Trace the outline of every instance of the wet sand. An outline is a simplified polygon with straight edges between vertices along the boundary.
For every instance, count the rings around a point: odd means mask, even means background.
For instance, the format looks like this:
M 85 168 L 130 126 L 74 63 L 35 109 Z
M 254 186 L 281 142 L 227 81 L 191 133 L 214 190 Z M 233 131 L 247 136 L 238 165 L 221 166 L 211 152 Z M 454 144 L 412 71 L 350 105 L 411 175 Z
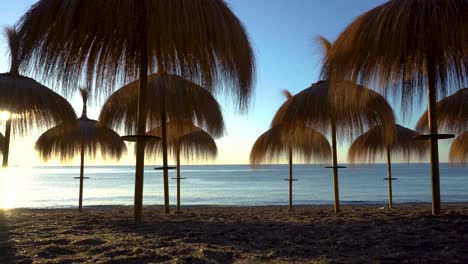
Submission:
M 443 215 L 433 218 L 430 213 L 430 204 L 415 204 L 397 205 L 392 211 L 380 205 L 342 205 L 343 211 L 335 215 L 331 206 L 299 206 L 291 213 L 284 207 L 275 206 L 263 207 L 198 207 L 184 208 L 182 213 L 165 216 L 161 207 L 144 207 L 144 222 L 136 226 L 132 222 L 132 207 L 102 207 L 86 208 L 81 214 L 73 209 L 20 209 L 3 211 L 7 223 L 0 224 L 9 230 L 2 233 L 3 238 L 2 251 L 12 263 L 226 263 L 468 263 L 468 203 L 443 204 Z

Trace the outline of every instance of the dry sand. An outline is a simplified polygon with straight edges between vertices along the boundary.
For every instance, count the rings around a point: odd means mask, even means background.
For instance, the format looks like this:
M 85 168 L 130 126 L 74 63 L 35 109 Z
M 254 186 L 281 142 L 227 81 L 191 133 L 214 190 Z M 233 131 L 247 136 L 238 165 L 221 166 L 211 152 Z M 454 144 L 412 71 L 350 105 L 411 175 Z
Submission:
M 468 204 L 444 204 L 443 216 L 431 217 L 429 204 L 398 205 L 392 210 L 385 209 L 382 205 L 344 205 L 342 213 L 334 214 L 330 206 L 299 206 L 290 214 L 285 207 L 200 207 L 184 208 L 182 213 L 164 216 L 161 207 L 144 207 L 144 223 L 136 226 L 132 224 L 132 209 L 128 207 L 87 208 L 81 213 L 71 209 L 19 209 L 0 212 L 0 224 L 3 243 L 0 247 L 5 258 L 0 262 L 23 263 L 232 263 L 468 263 Z

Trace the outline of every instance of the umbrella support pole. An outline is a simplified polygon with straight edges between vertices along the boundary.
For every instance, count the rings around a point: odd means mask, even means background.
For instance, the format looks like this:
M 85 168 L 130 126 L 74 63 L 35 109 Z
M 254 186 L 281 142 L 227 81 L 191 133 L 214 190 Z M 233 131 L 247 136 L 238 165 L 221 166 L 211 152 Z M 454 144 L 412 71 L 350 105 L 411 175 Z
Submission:
M 431 176 L 432 198 L 432 215 L 439 215 L 441 207 L 440 198 L 440 176 L 439 167 L 438 144 L 438 139 L 431 136 L 430 140 L 431 162 Z M 436 100 L 436 71 L 434 62 L 432 56 L 428 56 L 427 68 L 428 76 L 428 123 L 429 129 L 431 134 L 437 134 L 437 123 Z
M 5 144 L 3 147 L 3 165 L 2 163 L 3 168 L 4 168 L 8 167 L 9 151 L 10 142 L 11 134 L 12 119 L 11 117 L 6 121 L 5 134 Z
M 289 154 L 289 211 L 292 211 L 293 209 L 293 163 L 292 150 L 290 147 Z
M 145 10 L 144 3 L 142 3 L 142 13 L 140 17 L 142 25 L 140 29 L 142 47 L 140 57 L 140 80 L 138 94 L 137 130 L 137 133 L 141 135 L 145 134 L 146 126 L 146 108 L 148 77 L 148 54 L 147 31 L 146 11 Z M 144 140 L 137 140 L 136 145 L 136 158 L 135 181 L 134 210 L 134 222 L 139 224 L 142 220 L 143 194 L 144 170 L 144 148 L 145 144 Z
M 339 190 L 338 175 L 337 154 L 336 132 L 336 122 L 335 118 L 332 118 L 331 125 L 332 148 L 333 177 L 334 193 L 334 209 L 335 213 L 339 212 L 340 210 L 339 197 Z
M 177 166 L 176 170 L 177 176 L 177 212 L 180 212 L 180 179 L 181 181 L 180 174 L 180 150 L 181 149 L 177 148 L 176 159 Z
M 387 146 L 387 171 L 388 183 L 389 201 L 389 202 L 388 206 L 391 210 L 393 206 L 392 183 L 392 177 L 391 158 L 391 150 L 390 146 Z
M 83 193 L 84 175 L 84 153 L 85 155 L 84 148 L 84 144 L 81 145 L 80 162 L 80 177 L 79 196 L 79 212 L 83 211 L 82 210 Z
M 170 213 L 169 194 L 169 186 L 168 173 L 167 140 L 167 129 L 166 106 L 166 102 L 164 89 L 160 89 L 162 90 L 160 98 L 161 110 L 161 130 L 163 162 L 163 170 L 164 192 L 164 212 L 166 215 Z

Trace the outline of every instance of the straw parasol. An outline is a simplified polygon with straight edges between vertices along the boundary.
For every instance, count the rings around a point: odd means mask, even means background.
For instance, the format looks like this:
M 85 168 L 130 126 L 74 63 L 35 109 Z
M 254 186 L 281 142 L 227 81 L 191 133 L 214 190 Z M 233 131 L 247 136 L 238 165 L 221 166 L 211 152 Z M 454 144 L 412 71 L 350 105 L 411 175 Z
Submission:
M 451 95 L 446 97 L 438 102 L 435 107 L 437 112 L 438 117 L 437 122 L 438 128 L 443 131 L 449 133 L 458 134 L 462 133 L 468 129 L 468 88 L 464 88 Z M 416 130 L 423 132 L 428 132 L 428 125 L 427 110 L 420 118 L 416 126 Z
M 35 58 L 26 65 L 44 77 L 51 77 L 61 82 L 65 90 L 84 76 L 89 81 L 94 83 L 94 89 L 98 88 L 98 93 L 108 93 L 116 83 L 124 83 L 137 79 L 141 81 L 138 94 L 140 99 L 147 98 L 147 72 L 165 72 L 180 75 L 201 85 L 211 91 L 219 91 L 229 95 L 237 101 L 239 110 L 246 110 L 253 89 L 254 77 L 254 56 L 248 36 L 240 22 L 223 0 L 200 0 L 196 1 L 176 0 L 167 1 L 141 0 L 102 1 L 88 0 L 40 0 L 19 21 L 23 43 L 21 53 L 25 58 Z M 134 222 L 140 222 L 142 214 L 144 154 L 144 141 L 138 139 L 136 161 Z M 137 132 L 141 135 L 145 133 L 146 105 L 139 99 Z M 161 109 L 162 128 L 163 164 L 167 168 L 166 134 L 165 109 Z M 165 200 L 165 214 L 169 213 L 169 201 Z M 168 169 L 164 168 L 164 181 L 168 181 Z M 163 107 L 165 95 L 159 98 Z
M 288 157 L 289 163 L 289 193 L 289 210 L 293 210 L 293 180 L 293 155 L 306 162 L 317 161 L 322 161 L 331 157 L 330 145 L 325 137 L 318 132 L 310 128 L 305 128 L 303 137 L 293 137 L 288 134 L 284 126 L 280 124 L 276 124 L 257 139 L 252 148 L 250 155 L 250 164 L 255 167 L 262 163 L 270 163 L 273 161 L 278 161 L 285 156 Z M 288 101 L 292 98 L 292 94 L 288 90 L 283 90 L 283 93 Z
M 452 143 L 450 149 L 449 155 L 449 159 L 451 163 L 451 165 L 453 165 L 457 163 L 464 165 L 468 163 L 468 131 L 465 131 L 465 132 L 456 137 L 454 141 Z
M 163 93 L 165 96 L 165 106 L 167 119 L 170 120 L 171 127 L 167 130 L 169 135 L 179 132 L 179 134 L 188 130 L 184 127 L 188 125 L 190 130 L 195 123 L 217 138 L 223 135 L 224 131 L 224 122 L 220 105 L 209 91 L 198 85 L 179 76 L 167 74 L 159 74 L 153 74 L 148 77 L 148 87 L 146 104 L 147 106 L 147 114 L 146 121 L 147 127 L 155 127 L 161 125 L 161 106 L 159 100 L 153 100 L 150 98 L 159 98 Z M 109 97 L 104 104 L 100 113 L 99 118 L 100 123 L 115 129 L 123 128 L 126 133 L 136 133 L 138 96 L 139 81 L 134 81 L 120 88 Z
M 205 160 L 215 158 L 218 152 L 216 144 L 211 135 L 202 129 L 192 124 L 187 124 L 183 130 L 177 130 L 171 122 L 168 126 L 168 149 L 173 155 L 176 162 L 177 201 L 177 211 L 180 211 L 180 182 L 182 178 L 180 176 L 180 162 L 181 156 L 189 160 Z M 161 144 L 155 143 L 150 143 L 146 145 L 147 154 L 158 153 L 162 153 Z M 162 127 L 157 127 L 147 132 L 147 134 L 160 137 L 162 133 Z
M 42 159 L 48 160 L 57 155 L 63 161 L 72 160 L 79 152 L 80 156 L 80 169 L 79 206 L 79 210 L 82 210 L 83 185 L 84 175 L 84 161 L 85 155 L 94 158 L 98 150 L 103 159 L 112 158 L 120 159 L 121 155 L 126 151 L 126 146 L 118 134 L 109 128 L 104 126 L 98 125 L 98 121 L 87 118 L 87 110 L 88 90 L 80 90 L 83 100 L 83 108 L 81 117 L 77 119 L 75 126 L 68 126 L 64 124 L 60 124 L 48 130 L 42 134 L 36 142 L 35 147 Z
M 331 135 L 332 149 L 332 166 L 330 166 L 333 170 L 335 204 L 334 205 L 335 212 L 339 212 L 338 169 L 344 167 L 338 165 L 337 158 L 337 140 L 338 136 L 342 140 L 349 139 L 363 132 L 366 127 L 378 125 L 383 125 L 386 137 L 391 135 L 387 132 L 393 130 L 394 119 L 393 110 L 384 98 L 377 93 L 369 89 L 350 82 L 340 83 L 353 93 L 356 98 L 363 98 L 359 107 L 350 108 L 345 111 L 340 110 L 329 100 L 330 90 L 330 81 L 322 81 L 313 84 L 308 88 L 295 95 L 280 107 L 273 120 L 273 126 L 280 124 L 286 126 L 291 137 L 300 138 L 306 138 L 308 133 L 305 128 L 310 127 L 322 133 Z
M 20 136 L 26 136 L 28 132 L 34 127 L 41 129 L 51 126 L 59 122 L 68 122 L 75 119 L 76 116 L 71 105 L 63 97 L 32 79 L 19 74 L 18 66 L 20 62 L 18 54 L 20 43 L 16 30 L 11 27 L 6 27 L 4 31 L 8 42 L 11 59 L 10 72 L 0 74 L 0 110 L 6 122 L 4 151 L 3 152 L 3 168 L 8 166 L 10 138 L 12 128 Z
M 354 140 L 348 151 L 348 158 L 351 164 L 362 161 L 374 162 L 376 158 L 386 155 L 387 161 L 388 188 L 389 194 L 389 208 L 393 207 L 392 198 L 392 177 L 391 158 L 397 158 L 409 161 L 415 158 L 422 159 L 427 155 L 428 145 L 422 141 L 414 140 L 415 137 L 420 136 L 417 132 L 399 125 L 395 125 L 392 140 L 390 143 L 385 137 L 382 136 L 384 132 L 382 126 L 375 126 Z
M 436 103 L 438 96 L 443 97 L 467 82 L 468 60 L 468 2 L 457 0 L 393 0 L 385 3 L 363 14 L 353 21 L 341 34 L 335 42 L 328 55 L 327 59 L 333 66 L 333 80 L 351 79 L 364 84 L 369 83 L 378 84 L 376 88 L 402 102 L 404 112 L 410 112 L 412 103 L 422 101 L 427 90 L 429 119 L 428 121 L 430 134 L 424 138 L 430 138 L 431 146 L 431 172 L 433 202 L 432 211 L 434 215 L 440 214 L 440 187 L 438 146 L 437 139 L 449 137 L 445 135 L 438 135 Z

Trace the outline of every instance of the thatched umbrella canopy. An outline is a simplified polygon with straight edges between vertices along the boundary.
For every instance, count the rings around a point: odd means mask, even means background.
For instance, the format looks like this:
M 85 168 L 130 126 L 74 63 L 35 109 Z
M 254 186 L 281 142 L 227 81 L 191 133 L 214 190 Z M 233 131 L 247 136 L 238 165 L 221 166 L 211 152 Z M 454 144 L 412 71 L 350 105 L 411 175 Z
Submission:
M 81 92 L 83 100 L 83 109 L 81 117 L 76 120 L 76 124 L 72 126 L 60 124 L 48 130 L 42 134 L 36 142 L 35 147 L 42 159 L 48 160 L 54 157 L 58 157 L 63 161 L 71 160 L 78 154 L 80 154 L 80 171 L 79 206 L 79 210 L 82 210 L 83 185 L 84 175 L 84 161 L 85 155 L 94 159 L 98 150 L 103 159 L 111 158 L 120 159 L 122 153 L 126 152 L 126 146 L 118 134 L 109 128 L 98 124 L 98 121 L 87 118 L 87 107 L 88 91 L 83 89 Z
M 352 90 L 352 94 L 357 98 L 363 98 L 360 106 L 347 109 L 344 111 L 338 108 L 329 100 L 330 90 L 330 81 L 320 81 L 313 84 L 308 88 L 295 95 L 280 107 L 273 120 L 273 125 L 281 124 L 288 127 L 289 133 L 291 137 L 300 138 L 306 138 L 308 132 L 305 128 L 309 127 L 325 134 L 331 134 L 332 148 L 332 165 L 334 181 L 335 211 L 339 212 L 338 169 L 342 167 L 337 165 L 337 138 L 343 139 L 349 139 L 361 133 L 368 127 L 379 125 L 383 125 L 386 138 L 392 135 L 388 132 L 393 130 L 394 117 L 392 108 L 382 96 L 375 92 L 362 86 L 358 86 L 350 82 L 341 82 L 347 89 Z
M 264 133 L 257 139 L 252 148 L 250 155 L 250 163 L 254 166 L 263 163 L 270 163 L 278 160 L 284 157 L 288 157 L 289 163 L 289 210 L 293 210 L 292 184 L 294 180 L 293 177 L 293 156 L 306 162 L 316 161 L 321 162 L 330 158 L 331 156 L 331 148 L 327 139 L 321 134 L 313 129 L 309 128 L 305 129 L 303 133 L 303 137 L 294 137 L 288 134 L 286 129 L 281 125 L 276 125 Z
M 190 132 L 194 123 L 203 128 L 209 133 L 217 137 L 223 136 L 224 130 L 224 123 L 220 105 L 210 92 L 198 85 L 192 82 L 175 75 L 165 74 L 154 74 L 149 76 L 148 81 L 148 90 L 146 103 L 147 107 L 147 114 L 146 121 L 147 127 L 155 127 L 161 125 L 161 102 L 151 98 L 159 98 L 163 93 L 165 96 L 165 106 L 167 119 L 170 120 L 171 127 L 167 128 L 168 137 L 187 131 L 186 124 Z M 137 121 L 136 115 L 138 106 L 138 95 L 139 81 L 134 81 L 122 87 L 112 94 L 103 105 L 99 118 L 100 123 L 115 129 L 123 128 L 127 133 L 136 133 Z
M 436 107 L 438 127 L 441 130 L 448 133 L 458 134 L 462 133 L 468 129 L 468 88 L 464 88 L 451 95 L 446 97 L 438 102 L 437 101 Z M 428 132 L 428 121 L 427 110 L 420 118 L 416 126 L 416 130 L 424 132 Z
M 216 144 L 211 135 L 202 129 L 192 124 L 186 124 L 184 130 L 177 130 L 172 126 L 174 126 L 171 122 L 168 127 L 169 134 L 168 135 L 168 149 L 173 155 L 176 162 L 177 198 L 177 211 L 180 211 L 180 182 L 182 178 L 180 176 L 180 162 L 181 156 L 189 160 L 205 160 L 215 158 L 218 152 Z M 158 143 L 150 143 L 146 145 L 147 155 L 155 153 L 162 154 L 162 146 Z M 160 137 L 162 133 L 162 127 L 157 127 L 147 132 L 147 134 Z
M 434 215 L 440 214 L 440 186 L 438 148 L 437 139 L 444 136 L 438 135 L 437 120 L 435 105 L 438 96 L 444 97 L 458 87 L 462 87 L 467 82 L 468 60 L 468 1 L 462 0 L 392 0 L 385 3 L 363 14 L 353 21 L 341 34 L 335 42 L 328 55 L 327 59 L 333 66 L 333 80 L 349 79 L 364 83 L 380 84 L 375 87 L 379 89 L 385 94 L 393 96 L 397 101 L 401 101 L 405 112 L 410 112 L 412 103 L 422 101 L 427 90 L 430 135 L 431 145 L 431 162 L 433 205 L 432 211 Z
M 452 143 L 450 149 L 449 155 L 449 159 L 452 165 L 456 164 L 457 163 L 464 165 L 468 163 L 468 131 L 465 131 L 465 132 L 456 137 L 454 141 Z
M 72 107 L 66 99 L 32 79 L 19 74 L 18 66 L 20 62 L 18 53 L 20 42 L 15 28 L 5 27 L 5 34 L 8 41 L 9 49 L 11 57 L 10 72 L 0 74 L 0 111 L 6 113 L 6 127 L 3 160 L 3 167 L 8 166 L 9 148 L 11 131 L 12 127 L 19 136 L 26 136 L 32 127 L 36 127 L 40 129 L 48 127 L 60 122 L 69 122 L 77 118 Z
M 374 162 L 376 158 L 385 156 L 386 154 L 387 162 L 388 187 L 389 193 L 389 208 L 392 208 L 392 174 L 391 161 L 392 157 L 405 160 L 409 162 L 412 159 L 423 159 L 428 153 L 428 146 L 425 142 L 414 139 L 420 134 L 417 132 L 399 125 L 394 126 L 392 141 L 388 141 L 388 139 L 383 136 L 383 127 L 379 125 L 372 128 L 354 140 L 348 151 L 348 158 L 350 163 L 363 162 Z
M 62 83 L 65 88 L 83 78 L 83 73 L 88 81 L 94 83 L 94 89 L 99 88 L 96 94 L 109 92 L 117 82 L 126 82 L 137 79 L 141 81 L 139 89 L 139 98 L 147 98 L 147 72 L 165 72 L 180 75 L 184 78 L 196 82 L 211 91 L 220 91 L 229 95 L 237 101 L 240 110 L 246 110 L 253 89 L 254 75 L 254 56 L 248 36 L 240 22 L 223 0 L 200 0 L 196 1 L 176 0 L 167 1 L 141 0 L 102 1 L 88 0 L 40 0 L 18 21 L 23 42 L 21 53 L 25 58 L 34 58 L 27 66 L 37 71 L 40 75 L 54 78 Z M 140 139 L 137 143 L 136 167 L 135 206 L 134 221 L 140 223 L 142 214 L 144 154 L 144 142 Z M 139 100 L 138 107 L 138 134 L 145 134 L 146 105 Z M 162 135 L 163 155 L 163 164 L 167 168 L 167 144 L 165 128 L 165 109 L 161 109 L 163 131 Z M 165 213 L 169 213 L 168 188 L 165 192 Z M 166 168 L 164 172 L 164 180 L 167 186 L 168 172 Z M 158 99 L 164 102 L 164 95 Z

